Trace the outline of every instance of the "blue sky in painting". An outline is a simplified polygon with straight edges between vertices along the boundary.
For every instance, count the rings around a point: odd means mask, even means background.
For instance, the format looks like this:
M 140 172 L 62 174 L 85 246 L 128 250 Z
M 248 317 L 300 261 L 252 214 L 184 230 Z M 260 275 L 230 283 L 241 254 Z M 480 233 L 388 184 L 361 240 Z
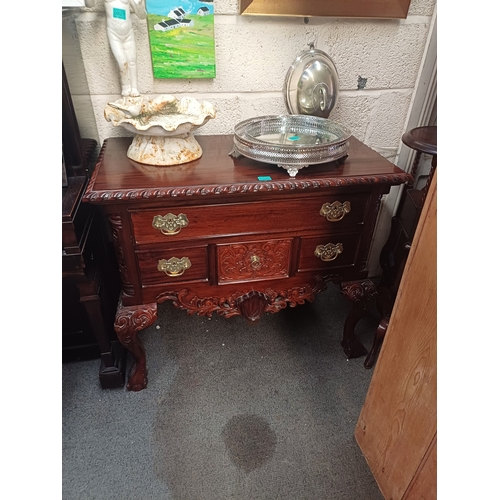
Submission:
M 213 2 L 208 3 L 196 0 L 188 1 L 190 0 L 146 0 L 146 8 L 148 13 L 166 16 L 174 7 L 182 7 L 186 13 L 196 13 L 199 8 L 203 6 L 207 7 L 213 15 Z

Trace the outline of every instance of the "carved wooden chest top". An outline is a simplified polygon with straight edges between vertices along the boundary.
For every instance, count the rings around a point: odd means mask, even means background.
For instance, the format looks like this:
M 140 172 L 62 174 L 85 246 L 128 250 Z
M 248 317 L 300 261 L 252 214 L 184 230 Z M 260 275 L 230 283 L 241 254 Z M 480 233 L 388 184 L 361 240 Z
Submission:
M 406 182 L 411 177 L 353 137 L 348 156 L 344 161 L 310 166 L 292 178 L 281 168 L 244 158 L 231 158 L 232 136 L 223 136 L 197 136 L 204 152 L 200 159 L 179 166 L 156 167 L 139 164 L 127 158 L 126 152 L 132 138 L 110 138 L 104 142 L 96 168 L 84 196 L 85 201 L 103 206 L 109 218 L 121 275 L 122 291 L 115 321 L 115 329 L 121 342 L 133 353 L 136 362 L 128 382 L 129 390 L 141 390 L 148 384 L 144 348 L 136 333 L 155 322 L 157 303 L 169 300 L 190 314 L 231 316 L 242 315 L 256 321 L 264 312 L 273 312 L 311 300 L 331 281 L 341 284 L 341 291 L 355 304 L 346 322 L 342 342 L 346 356 L 359 356 L 367 352 L 354 335 L 354 326 L 365 301 L 375 290 L 367 275 L 366 264 L 381 198 L 392 186 Z

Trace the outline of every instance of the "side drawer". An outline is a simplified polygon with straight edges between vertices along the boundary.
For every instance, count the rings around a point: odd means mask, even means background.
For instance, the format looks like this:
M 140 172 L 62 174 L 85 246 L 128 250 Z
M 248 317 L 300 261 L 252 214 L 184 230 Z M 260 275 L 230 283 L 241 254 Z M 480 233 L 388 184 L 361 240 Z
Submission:
M 356 261 L 362 234 L 360 233 L 351 233 L 347 234 L 339 233 L 322 236 L 306 237 L 301 238 L 299 260 L 298 272 L 337 268 L 340 267 L 352 266 Z
M 357 226 L 363 223 L 370 193 L 313 196 L 306 198 L 302 197 L 246 203 L 239 203 L 201 206 L 184 206 L 132 211 L 130 214 L 133 227 L 135 242 L 139 244 L 148 244 L 189 239 L 198 239 L 219 236 L 248 235 L 263 233 L 276 233 L 286 231 L 302 231 L 310 229 L 327 229 Z
M 142 250 L 136 252 L 143 285 L 156 285 L 166 283 L 171 283 L 189 281 L 208 280 L 208 267 L 207 246 L 168 249 L 156 251 Z
M 289 276 L 292 243 L 292 239 L 256 241 L 217 245 L 218 279 L 219 284 L 286 278 Z

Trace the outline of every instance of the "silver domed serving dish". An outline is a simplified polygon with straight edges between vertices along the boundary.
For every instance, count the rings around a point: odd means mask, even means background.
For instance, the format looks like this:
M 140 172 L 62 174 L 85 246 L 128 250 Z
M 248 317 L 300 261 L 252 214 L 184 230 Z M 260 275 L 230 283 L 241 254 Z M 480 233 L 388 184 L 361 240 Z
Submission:
M 242 121 L 234 129 L 234 152 L 255 160 L 276 165 L 287 170 L 291 177 L 295 177 L 299 169 L 315 164 L 330 162 L 346 156 L 349 144 L 350 131 L 339 124 L 321 117 L 301 115 L 278 115 L 257 117 Z
M 339 79 L 337 70 L 332 60 L 325 52 L 314 48 L 311 43 L 310 49 L 299 54 L 288 70 L 285 80 L 283 90 L 287 111 L 291 114 L 305 114 L 328 118 L 337 103 L 339 91 Z
M 315 164 L 330 162 L 345 157 L 348 151 L 351 132 L 346 128 L 328 118 L 338 101 L 338 73 L 332 60 L 325 52 L 315 49 L 312 43 L 308 49 L 299 54 L 287 72 L 283 89 L 286 107 L 290 115 L 261 116 L 241 121 L 234 129 L 234 146 L 231 156 L 243 155 L 249 158 L 266 163 L 275 164 L 287 170 L 291 177 L 295 177 L 299 169 Z

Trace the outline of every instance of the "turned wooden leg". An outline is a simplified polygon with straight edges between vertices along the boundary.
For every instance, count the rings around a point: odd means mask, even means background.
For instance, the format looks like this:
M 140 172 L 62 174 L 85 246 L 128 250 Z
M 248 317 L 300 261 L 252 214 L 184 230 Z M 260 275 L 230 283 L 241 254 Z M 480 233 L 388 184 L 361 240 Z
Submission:
M 367 279 L 359 281 L 342 282 L 340 286 L 342 294 L 353 303 L 353 307 L 347 317 L 344 326 L 343 337 L 341 343 L 345 353 L 348 358 L 355 358 L 360 357 L 366 354 L 367 350 L 355 335 L 354 330 L 357 323 L 361 318 L 365 312 L 368 301 L 374 299 L 376 295 L 376 288 L 371 280 Z
M 147 374 L 145 350 L 142 341 L 137 337 L 137 332 L 146 328 L 155 322 L 157 318 L 157 304 L 153 303 L 134 306 L 123 306 L 120 299 L 116 315 L 114 327 L 119 340 L 124 347 L 131 352 L 135 360 L 129 375 L 129 379 L 127 385 L 127 390 L 138 391 L 144 389 L 147 385 Z
M 372 347 L 365 360 L 364 365 L 365 369 L 370 369 L 374 364 L 378 353 L 385 337 L 389 321 L 389 317 L 385 315 L 381 320 L 378 326 L 374 339 Z
M 394 280 L 394 261 L 395 257 L 394 255 L 397 242 L 402 230 L 399 219 L 396 216 L 391 218 L 391 227 L 389 236 L 380 253 L 379 262 L 383 270 L 381 281 L 378 286 L 390 286 Z

